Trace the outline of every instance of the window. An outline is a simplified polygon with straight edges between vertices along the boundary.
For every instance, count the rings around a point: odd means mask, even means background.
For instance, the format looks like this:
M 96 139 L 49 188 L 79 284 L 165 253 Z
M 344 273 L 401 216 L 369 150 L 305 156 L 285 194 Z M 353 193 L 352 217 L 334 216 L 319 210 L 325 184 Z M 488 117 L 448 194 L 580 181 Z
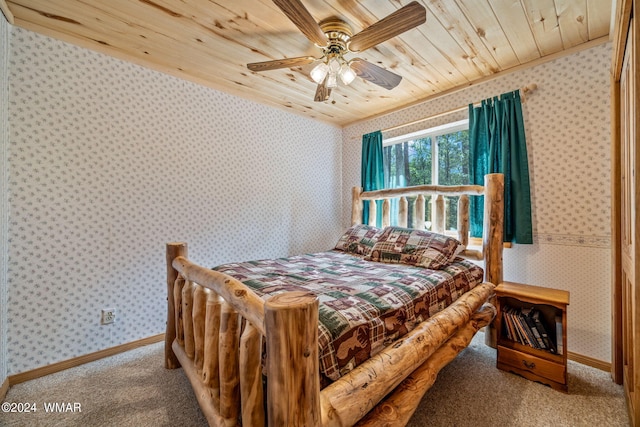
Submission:
M 468 120 L 463 120 L 397 137 L 388 138 L 383 141 L 383 153 L 385 184 L 385 188 L 393 188 L 427 184 L 440 185 L 465 185 L 469 183 L 469 153 Z M 446 216 L 445 229 L 455 231 L 457 227 L 457 197 L 446 197 Z M 433 211 L 431 203 L 427 203 L 425 211 L 425 219 L 427 228 L 431 229 Z M 397 220 L 397 201 L 391 204 L 391 220 L 393 225 Z M 412 223 L 412 208 L 415 199 L 408 199 L 409 205 L 409 213 L 408 224 Z

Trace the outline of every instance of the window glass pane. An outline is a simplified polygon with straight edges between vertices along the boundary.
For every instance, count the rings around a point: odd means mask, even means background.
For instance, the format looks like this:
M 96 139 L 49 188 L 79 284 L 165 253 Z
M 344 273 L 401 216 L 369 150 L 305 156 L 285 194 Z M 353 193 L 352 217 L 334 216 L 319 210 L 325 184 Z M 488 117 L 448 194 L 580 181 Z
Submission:
M 410 177 L 411 185 L 424 185 L 432 183 L 432 139 L 429 137 L 412 141 L 409 159 L 410 159 Z
M 464 185 L 469 183 L 469 172 L 468 165 L 469 147 L 468 130 L 463 130 L 457 132 L 441 135 L 436 138 L 438 145 L 438 183 L 441 185 Z M 445 230 L 457 230 L 457 209 L 458 197 L 447 197 Z
M 442 185 L 465 185 L 469 183 L 469 147 L 468 130 L 464 130 L 448 134 L 441 135 L 436 138 L 438 145 L 438 159 L 439 171 L 438 182 Z

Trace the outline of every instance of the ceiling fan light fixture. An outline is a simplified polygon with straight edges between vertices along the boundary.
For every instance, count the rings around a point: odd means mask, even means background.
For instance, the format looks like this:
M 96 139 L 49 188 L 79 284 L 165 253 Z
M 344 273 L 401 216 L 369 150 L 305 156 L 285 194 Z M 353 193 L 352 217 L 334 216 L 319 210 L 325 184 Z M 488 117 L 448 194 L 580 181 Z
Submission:
M 356 75 L 356 74 L 351 68 L 348 63 L 345 62 L 342 66 L 341 69 L 340 73 L 340 77 L 342 81 L 345 85 L 349 85 L 355 79 Z
M 314 67 L 310 73 L 311 78 L 318 84 L 321 84 L 324 80 L 326 76 L 329 71 L 329 67 L 325 62 L 321 62 Z
M 339 57 L 332 57 L 329 61 L 328 65 L 329 67 L 329 72 L 335 74 L 339 73 L 341 69 L 341 64 L 338 58 Z
M 330 72 L 327 79 L 327 84 L 325 85 L 329 88 L 333 88 L 332 89 L 337 87 L 337 75 L 334 73 Z

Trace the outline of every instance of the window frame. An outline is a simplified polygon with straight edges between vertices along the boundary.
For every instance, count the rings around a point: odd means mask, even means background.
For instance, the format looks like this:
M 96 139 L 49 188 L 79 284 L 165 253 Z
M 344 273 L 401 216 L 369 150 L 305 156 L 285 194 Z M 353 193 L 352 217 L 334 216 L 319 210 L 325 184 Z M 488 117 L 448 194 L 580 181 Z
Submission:
M 409 141 L 418 139 L 431 138 L 434 142 L 437 137 L 443 135 L 469 129 L 469 118 L 437 126 L 389 138 L 383 137 L 383 148 L 389 146 L 403 143 Z M 438 143 L 432 143 L 432 181 L 431 185 L 438 185 L 439 178 L 438 161 Z

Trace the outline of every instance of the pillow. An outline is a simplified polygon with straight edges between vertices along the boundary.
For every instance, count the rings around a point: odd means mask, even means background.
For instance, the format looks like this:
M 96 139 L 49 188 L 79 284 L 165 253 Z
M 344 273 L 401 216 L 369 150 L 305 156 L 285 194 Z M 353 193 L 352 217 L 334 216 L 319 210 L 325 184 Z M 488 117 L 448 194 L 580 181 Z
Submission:
M 446 267 L 455 259 L 456 255 L 465 248 L 458 240 L 444 235 L 427 231 L 390 226 L 383 229 L 369 255 L 364 258 L 368 260 L 389 263 L 400 263 L 433 269 L 440 269 Z
M 334 249 L 350 253 L 360 255 L 367 255 L 369 254 L 382 230 L 372 226 L 362 224 L 358 224 L 349 228 L 339 240 Z

